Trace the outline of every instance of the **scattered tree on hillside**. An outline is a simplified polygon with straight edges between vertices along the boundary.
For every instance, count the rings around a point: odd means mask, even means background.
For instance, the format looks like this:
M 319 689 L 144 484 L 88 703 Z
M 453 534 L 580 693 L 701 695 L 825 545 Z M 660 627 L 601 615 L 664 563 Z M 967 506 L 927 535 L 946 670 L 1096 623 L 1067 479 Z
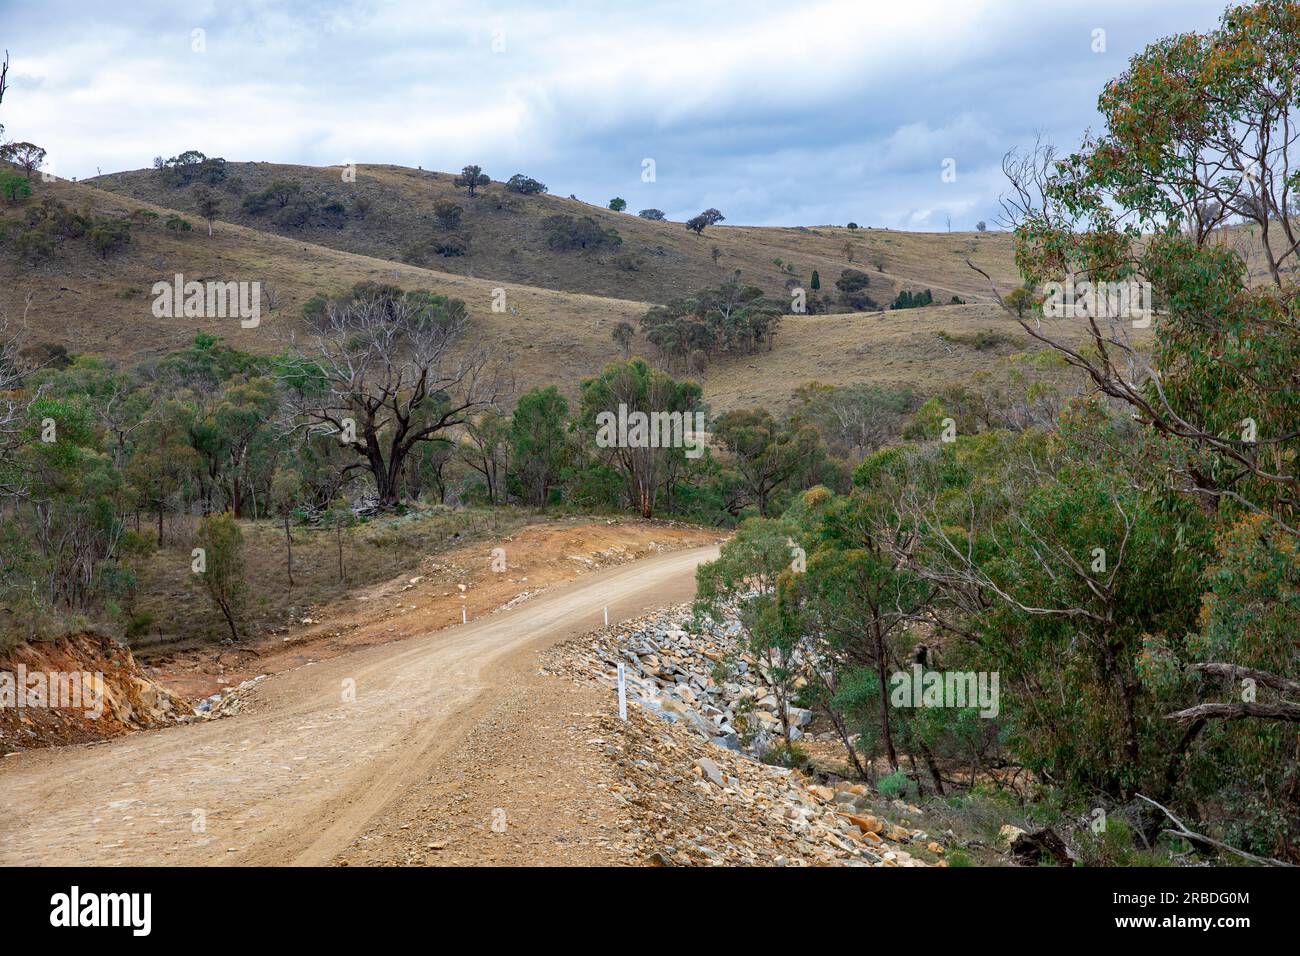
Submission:
M 608 206 L 612 211 L 621 212 L 625 210 L 627 206 L 626 200 L 616 197 L 609 201 Z
M 615 248 L 623 242 L 615 228 L 603 227 L 591 217 L 576 218 L 567 214 L 547 217 L 542 224 L 547 236 L 547 243 L 553 249 L 560 251 L 585 250 L 598 250 L 608 248 Z
M 546 185 L 538 180 L 528 177 L 521 173 L 516 173 L 506 182 L 505 187 L 508 191 L 527 195 L 542 194 L 548 191 Z
M 1036 298 L 1032 290 L 1024 286 L 1019 286 L 1011 291 L 1006 297 L 1005 302 L 1008 307 L 1015 312 L 1017 318 L 1022 319 L 1029 310 L 1036 306 Z
M 107 217 L 101 217 L 94 220 L 87 234 L 93 248 L 100 257 L 106 259 L 111 254 L 119 250 L 131 241 L 130 220 Z
M 196 208 L 199 213 L 208 223 L 208 235 L 212 236 L 214 222 L 221 208 L 221 201 L 208 187 L 199 187 L 195 192 L 194 199 Z
M 642 209 L 638 214 L 639 217 L 653 221 L 661 221 L 665 219 L 665 214 L 661 210 L 653 208 Z
M 465 188 L 469 198 L 475 198 L 478 188 L 486 186 L 490 183 L 490 177 L 482 173 L 481 167 L 477 165 L 466 165 L 458 176 L 453 179 L 453 184 L 458 188 Z
M 933 304 L 933 296 L 930 288 L 916 294 L 909 290 L 901 290 L 889 307 L 894 310 L 924 307 Z
M 866 273 L 856 269 L 844 269 L 835 284 L 840 294 L 841 303 L 855 311 L 866 311 L 876 309 L 876 302 L 865 292 L 870 285 L 870 276 Z
M 770 350 L 781 320 L 782 304 L 766 298 L 761 288 L 742 284 L 733 278 L 714 289 L 702 290 L 691 297 L 651 308 L 641 319 L 642 331 L 663 357 L 679 368 L 686 368 L 690 358 L 697 351 L 708 357 L 730 352 L 748 354 L 765 345 Z
M 227 179 L 226 161 L 220 157 L 208 157 L 198 150 L 188 150 L 163 162 L 160 157 L 155 158 L 154 164 L 165 183 L 177 187 L 187 186 L 195 182 L 211 185 L 215 185 Z
M 625 321 L 620 321 L 611 332 L 611 337 L 622 350 L 624 359 L 629 358 L 631 350 L 635 337 L 635 329 L 631 324 Z
M 30 197 L 32 193 L 31 187 L 27 179 L 15 172 L 4 170 L 0 172 L 0 194 L 11 204 L 15 204 L 20 200 Z
M 725 218 L 716 208 L 711 208 L 688 220 L 685 225 L 687 229 L 694 232 L 698 235 L 702 235 L 705 228 L 725 220 Z
M 510 462 L 511 438 L 510 422 L 494 409 L 488 409 L 476 418 L 466 422 L 456 451 L 461 461 L 482 476 L 486 503 L 492 506 L 507 501 L 507 476 Z
M 23 169 L 28 180 L 30 180 L 32 173 L 42 165 L 47 154 L 45 149 L 28 142 L 14 142 L 0 145 L 0 159 L 13 163 Z
M 298 180 L 276 179 L 268 186 L 266 191 L 280 208 L 284 208 L 298 196 L 302 193 L 302 185 Z

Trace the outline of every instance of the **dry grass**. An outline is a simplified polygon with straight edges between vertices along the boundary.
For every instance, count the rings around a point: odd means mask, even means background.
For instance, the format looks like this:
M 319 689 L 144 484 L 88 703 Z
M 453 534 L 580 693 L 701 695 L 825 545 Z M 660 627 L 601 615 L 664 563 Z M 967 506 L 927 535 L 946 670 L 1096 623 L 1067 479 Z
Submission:
M 194 232 L 177 234 L 163 228 L 167 204 L 186 209 L 192 192 L 166 186 L 150 171 L 115 174 L 94 181 L 119 193 L 82 183 L 35 183 L 35 203 L 46 195 L 101 214 L 124 215 L 143 207 L 164 215 L 157 221 L 136 225 L 128 248 L 103 261 L 82 241 L 63 243 L 53 260 L 36 266 L 19 264 L 8 250 L 0 250 L 0 306 L 16 319 L 31 292 L 30 338 L 131 362 L 156 358 L 188 342 L 198 330 L 216 333 L 238 348 L 265 355 L 279 352 L 301 328 L 300 306 L 315 293 L 340 291 L 364 279 L 459 296 L 470 308 L 474 343 L 488 345 L 511 370 L 518 390 L 554 383 L 574 398 L 579 380 L 621 356 L 610 334 L 621 320 L 637 325 L 648 304 L 716 283 L 739 267 L 744 279 L 783 292 L 785 280 L 820 272 L 823 293 L 832 294 L 840 270 L 852 266 L 872 275 L 871 295 L 885 303 L 900 289 L 931 289 L 940 303 L 957 294 L 969 304 L 880 313 L 787 316 L 773 351 L 722 360 L 702 374 L 705 396 L 715 412 L 752 404 L 786 407 L 795 388 L 808 381 L 909 385 L 924 394 L 992 366 L 1008 350 L 965 347 L 962 337 L 999 329 L 1030 343 L 1018 327 L 994 306 L 986 281 L 965 264 L 969 256 L 1007 290 L 1016 284 L 1010 236 L 1000 233 L 920 234 L 869 229 L 714 227 L 698 238 L 676 223 L 657 223 L 550 196 L 523 197 L 506 193 L 498 182 L 472 202 L 451 185 L 451 175 L 384 166 L 360 167 L 356 184 L 342 184 L 337 169 L 231 164 L 246 192 L 288 175 L 325 198 L 355 190 L 374 197 L 374 208 L 363 222 L 291 236 L 265 231 L 270 218 L 249 218 L 258 228 L 219 220 L 213 238 L 193 214 Z M 188 279 L 259 280 L 276 301 L 257 329 L 242 329 L 236 319 L 157 319 L 151 314 L 152 284 L 179 272 Z M 621 230 L 625 253 L 661 249 L 636 273 L 622 272 L 603 256 L 553 252 L 545 247 L 541 218 L 559 211 L 588 214 Z M 476 273 L 471 276 L 387 260 L 411 237 L 436 232 L 431 204 L 444 196 L 459 198 L 474 237 L 471 257 L 436 260 L 438 267 Z M 495 289 L 506 289 L 506 312 L 491 311 Z M 1062 327 L 1062 337 L 1077 343 L 1081 329 Z M 715 244 L 723 251 L 717 266 L 708 253 Z M 653 350 L 641 339 L 635 350 L 652 356 Z M 238 208 L 238 196 L 226 195 L 227 209 Z
M 456 510 L 432 508 L 400 516 L 386 516 L 343 531 L 343 580 L 339 578 L 337 533 L 329 528 L 291 525 L 293 541 L 293 586 L 288 581 L 284 528 L 271 521 L 241 521 L 244 543 L 240 558 L 248 588 L 241 623 L 249 636 L 296 622 L 310 609 L 345 598 L 351 592 L 416 570 L 427 557 L 480 541 L 485 555 L 491 543 L 531 522 L 548 521 L 520 510 L 482 509 Z M 196 518 L 181 516 L 168 519 L 163 545 L 140 564 L 138 597 L 131 610 L 143 621 L 130 643 L 139 651 L 173 650 L 229 637 L 227 626 L 191 570 L 192 536 Z M 146 516 L 142 532 L 150 534 Z
M 236 180 L 238 191 L 218 186 L 228 221 L 371 257 L 398 261 L 411 244 L 451 234 L 436 222 L 433 211 L 438 200 L 451 200 L 464 208 L 462 235 L 469 238 L 469 255 L 425 262 L 433 269 L 462 276 L 490 276 L 499 282 L 637 301 L 664 302 L 723 281 L 739 270 L 744 280 L 783 296 L 790 278 L 806 284 L 816 269 L 827 291 L 844 268 L 875 269 L 865 264 L 876 250 L 884 256 L 884 270 L 875 274 L 873 298 L 886 303 L 901 289 L 933 288 L 936 296 L 988 299 L 988 291 L 961 260 L 967 255 L 1012 283 L 1010 236 L 996 233 L 923 234 L 829 227 L 797 228 L 712 227 L 698 237 L 677 221 L 654 222 L 576 200 L 547 195 L 525 196 L 508 192 L 495 181 L 472 200 L 453 185 L 454 174 L 382 165 L 359 165 L 354 183 L 342 182 L 341 167 L 311 167 L 261 163 L 230 163 L 227 185 Z M 357 197 L 365 197 L 372 205 L 364 219 L 350 219 L 340 228 L 281 229 L 270 214 L 251 216 L 240 208 L 242 195 L 263 190 L 275 179 L 295 180 L 320 203 L 337 201 L 350 208 Z M 547 246 L 543 219 L 558 214 L 589 217 L 618 231 L 624 242 L 616 251 L 591 254 L 554 251 Z M 170 187 L 151 169 L 104 175 L 88 182 L 100 188 L 194 214 L 194 187 Z M 620 255 L 641 263 L 634 271 L 620 266 Z M 715 245 L 721 253 L 716 263 L 711 255 Z

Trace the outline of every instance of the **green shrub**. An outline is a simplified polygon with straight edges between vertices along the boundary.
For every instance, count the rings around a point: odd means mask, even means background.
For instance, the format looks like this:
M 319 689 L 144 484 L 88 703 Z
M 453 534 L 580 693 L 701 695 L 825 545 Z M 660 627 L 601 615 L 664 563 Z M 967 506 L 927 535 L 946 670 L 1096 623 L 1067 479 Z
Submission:
M 4 170 L 0 175 L 0 194 L 12 204 L 31 196 L 32 190 L 26 178 L 14 172 Z
M 548 192 L 546 185 L 535 179 L 528 177 L 521 173 L 516 173 L 506 182 L 505 187 L 508 191 L 528 195 Z
M 615 229 L 602 227 L 591 217 L 576 218 L 568 215 L 550 216 L 542 222 L 546 232 L 548 245 L 557 251 L 594 250 L 618 247 L 623 241 Z

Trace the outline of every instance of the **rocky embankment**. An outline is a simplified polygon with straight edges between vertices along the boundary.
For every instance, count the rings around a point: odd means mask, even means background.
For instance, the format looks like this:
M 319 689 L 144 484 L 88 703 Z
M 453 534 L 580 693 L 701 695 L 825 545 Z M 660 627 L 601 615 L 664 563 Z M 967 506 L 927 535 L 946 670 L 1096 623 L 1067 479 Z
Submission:
M 894 866 L 945 865 L 943 845 L 913 823 L 920 810 L 899 801 L 882 801 L 860 782 L 817 778 L 802 771 L 769 765 L 756 758 L 776 741 L 781 723 L 757 662 L 743 651 L 734 625 L 696 629 L 688 609 L 674 608 L 601 630 L 553 649 L 545 662 L 548 672 L 607 686 L 613 701 L 618 663 L 625 664 L 629 710 L 626 722 L 613 713 L 601 719 L 599 744 L 616 769 L 616 795 L 629 807 L 634 824 L 630 836 L 637 860 L 653 865 L 821 865 Z M 812 714 L 791 708 L 792 738 L 811 733 Z
M 134 730 L 175 722 L 191 714 L 189 703 L 169 692 L 142 669 L 129 649 L 111 638 L 89 633 L 42 643 L 22 643 L 0 658 L 0 753 L 103 739 Z

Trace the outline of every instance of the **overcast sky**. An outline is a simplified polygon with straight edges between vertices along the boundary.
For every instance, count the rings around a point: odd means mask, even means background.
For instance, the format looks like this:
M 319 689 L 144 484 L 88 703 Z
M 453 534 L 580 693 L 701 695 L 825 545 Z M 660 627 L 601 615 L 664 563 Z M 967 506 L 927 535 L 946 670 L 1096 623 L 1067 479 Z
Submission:
M 846 223 L 908 229 L 967 229 L 996 216 L 1001 157 L 1008 148 L 1032 142 L 1036 131 L 1066 149 L 1096 120 L 1096 94 L 1145 44 L 1168 34 L 1213 27 L 1226 0 L 833 0 L 829 2 L 423 2 L 304 0 L 192 3 L 181 0 L 0 0 L 0 46 L 11 51 L 10 89 L 0 110 L 6 137 L 44 145 L 57 175 L 83 177 L 142 166 L 191 148 L 230 159 L 325 165 L 356 161 L 452 170 L 477 162 L 496 180 L 520 171 L 546 182 L 551 192 L 602 204 L 621 195 L 632 211 L 655 206 L 677 220 L 716 206 L 735 224 L 777 225 Z M 654 182 L 642 181 L 645 159 L 654 159 Z M 955 161 L 956 181 L 942 180 L 947 158 Z

